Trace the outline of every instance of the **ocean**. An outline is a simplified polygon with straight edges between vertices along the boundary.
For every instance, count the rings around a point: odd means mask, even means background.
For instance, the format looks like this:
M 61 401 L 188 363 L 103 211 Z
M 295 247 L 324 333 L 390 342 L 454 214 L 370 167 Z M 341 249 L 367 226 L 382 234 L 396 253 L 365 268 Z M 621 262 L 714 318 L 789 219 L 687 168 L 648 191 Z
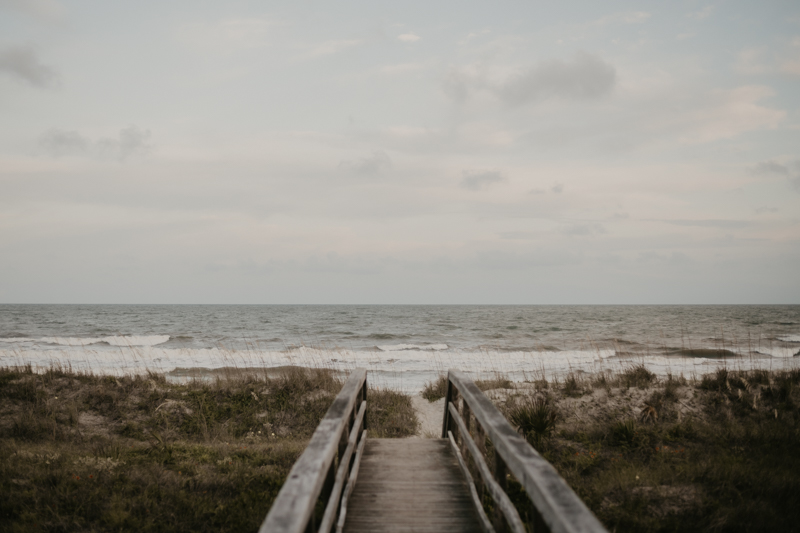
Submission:
M 249 305 L 0 305 L 0 366 L 31 365 L 40 370 L 55 365 L 82 371 L 117 375 L 152 371 L 165 373 L 169 379 L 205 378 L 222 368 L 257 368 L 296 365 L 330 368 L 344 372 L 357 367 L 367 367 L 371 384 L 413 392 L 449 368 L 461 369 L 479 378 L 501 373 L 513 380 L 560 378 L 569 373 L 616 371 L 641 363 L 660 375 L 700 376 L 721 367 L 783 369 L 800 368 L 800 305 L 640 306 L 501 306 Z

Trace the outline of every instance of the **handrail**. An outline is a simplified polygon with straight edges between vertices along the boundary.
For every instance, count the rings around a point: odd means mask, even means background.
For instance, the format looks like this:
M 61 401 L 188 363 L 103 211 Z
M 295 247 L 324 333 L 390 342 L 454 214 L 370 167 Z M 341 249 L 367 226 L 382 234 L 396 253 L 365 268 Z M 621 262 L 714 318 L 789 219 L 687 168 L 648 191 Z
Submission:
M 260 528 L 258 533 L 302 533 L 306 531 L 320 531 L 329 532 L 339 512 L 344 481 L 357 466 L 363 450 L 362 442 L 366 437 L 367 418 L 366 413 L 366 398 L 367 386 L 365 369 L 357 369 L 352 372 L 315 431 L 306 449 L 296 462 Z M 318 529 L 314 513 L 317 502 L 321 498 L 325 503 L 325 510 Z
M 498 488 L 504 488 L 506 483 L 506 469 L 513 475 L 526 491 L 535 511 L 531 520 L 531 529 L 537 532 L 544 530 L 554 533 L 603 533 L 607 531 L 603 526 L 551 465 L 520 436 L 491 402 L 465 374 L 452 369 L 448 373 L 447 391 L 445 400 L 442 437 L 448 439 L 450 432 L 459 437 L 475 462 L 487 488 L 492 495 L 498 509 L 513 530 L 519 530 L 519 514 L 508 509 L 506 500 L 495 493 Z M 487 480 L 488 467 L 480 464 L 483 458 L 470 435 L 471 418 L 470 411 L 477 422 L 476 432 L 485 432 L 493 444 L 495 452 L 495 473 Z M 463 399 L 462 413 L 458 411 L 458 395 Z M 502 529 L 500 520 L 497 515 L 495 528 Z

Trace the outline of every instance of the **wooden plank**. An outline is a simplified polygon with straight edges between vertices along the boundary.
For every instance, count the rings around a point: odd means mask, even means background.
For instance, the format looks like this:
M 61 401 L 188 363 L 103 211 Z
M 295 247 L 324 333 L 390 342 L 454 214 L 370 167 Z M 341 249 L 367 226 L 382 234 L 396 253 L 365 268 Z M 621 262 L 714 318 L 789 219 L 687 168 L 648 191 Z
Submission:
M 594 533 L 607 532 L 603 526 L 549 463 L 536 452 L 512 427 L 486 396 L 479 390 L 475 384 L 460 371 L 450 369 L 448 378 L 471 408 L 473 415 L 489 436 L 496 450 L 513 475 L 523 486 L 548 527 L 554 533 Z
M 347 425 L 348 418 L 353 410 L 359 393 L 366 381 L 366 369 L 356 369 L 352 373 L 335 399 L 315 431 L 306 449 L 294 465 L 288 477 L 260 528 L 258 533 L 303 533 L 312 514 L 326 476 L 337 452 L 341 436 Z
M 367 439 L 357 481 L 349 502 L 343 532 L 348 533 L 372 532 L 423 533 L 443 532 L 476 533 L 483 531 L 466 482 L 447 440 L 441 439 Z

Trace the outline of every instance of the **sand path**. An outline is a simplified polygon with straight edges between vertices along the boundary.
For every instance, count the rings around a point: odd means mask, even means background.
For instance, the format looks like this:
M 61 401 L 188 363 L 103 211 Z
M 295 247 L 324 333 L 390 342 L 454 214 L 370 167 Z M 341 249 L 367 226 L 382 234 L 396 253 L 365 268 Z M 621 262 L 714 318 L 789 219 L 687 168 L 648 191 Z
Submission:
M 420 426 L 416 436 L 411 438 L 440 438 L 442 429 L 444 402 L 444 397 L 434 402 L 430 402 L 419 395 L 413 395 L 411 398 L 414 409 L 420 422 Z

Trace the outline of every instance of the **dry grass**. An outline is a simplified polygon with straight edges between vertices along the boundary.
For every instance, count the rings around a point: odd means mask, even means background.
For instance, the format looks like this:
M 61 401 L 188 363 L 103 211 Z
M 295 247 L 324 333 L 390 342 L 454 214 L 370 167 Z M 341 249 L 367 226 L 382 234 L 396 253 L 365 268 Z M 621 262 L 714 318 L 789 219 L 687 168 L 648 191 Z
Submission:
M 115 378 L 74 373 L 55 369 L 40 375 L 28 369 L 0 369 L 0 494 L 0 530 L 7 531 L 226 531 L 257 530 L 291 468 L 341 386 L 341 381 L 329 370 L 289 368 L 275 375 L 243 375 L 231 379 L 170 385 L 161 375 Z M 405 436 L 415 434 L 417 422 L 408 397 L 389 391 L 369 391 L 369 427 L 372 436 Z
M 671 376 L 661 380 L 635 366 L 618 375 L 607 374 L 577 382 L 580 396 L 569 386 L 529 387 L 495 399 L 510 420 L 514 421 L 611 531 L 800 531 L 800 456 L 797 452 L 800 439 L 800 371 L 720 371 L 695 382 Z M 510 482 L 511 492 L 520 503 L 526 499 L 518 484 Z M 558 413 L 552 428 L 550 415 L 548 409 Z M 641 413 L 654 411 L 656 417 L 642 418 Z

